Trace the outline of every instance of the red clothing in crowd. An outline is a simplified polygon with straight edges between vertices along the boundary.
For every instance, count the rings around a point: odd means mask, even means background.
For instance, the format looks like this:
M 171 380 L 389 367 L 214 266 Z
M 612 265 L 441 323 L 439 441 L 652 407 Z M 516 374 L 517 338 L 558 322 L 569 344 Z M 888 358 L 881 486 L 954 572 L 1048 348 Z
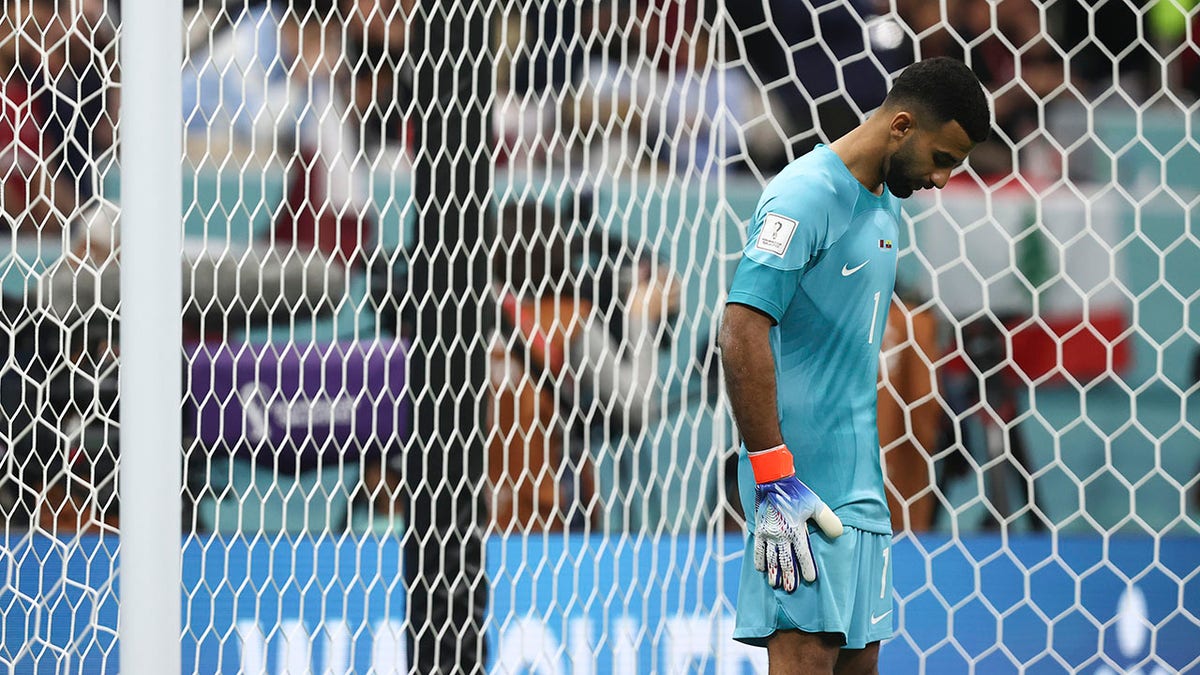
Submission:
M 42 134 L 35 111 L 26 84 L 17 77 L 11 76 L 5 80 L 0 80 L 0 152 L 4 157 L 4 183 L 15 179 L 9 170 L 14 162 L 27 171 L 42 156 Z
M 12 73 L 8 78 L 0 81 L 0 183 L 2 187 L 2 217 L 18 229 L 43 218 L 34 206 L 44 188 L 40 184 L 43 171 L 39 166 L 43 158 L 43 134 L 26 83 Z

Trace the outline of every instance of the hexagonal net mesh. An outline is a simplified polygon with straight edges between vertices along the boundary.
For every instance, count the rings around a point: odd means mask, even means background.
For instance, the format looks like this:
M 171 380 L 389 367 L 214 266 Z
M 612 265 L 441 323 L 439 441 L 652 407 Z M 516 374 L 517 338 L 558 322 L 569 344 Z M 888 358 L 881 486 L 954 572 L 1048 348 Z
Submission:
M 1191 135 L 1200 70 L 1193 1 L 973 0 L 602 0 L 582 4 L 532 0 L 185 0 L 183 108 L 183 494 L 182 552 L 183 672 L 765 673 L 766 653 L 731 639 L 746 526 L 737 487 L 738 439 L 724 397 L 714 336 L 762 187 L 790 161 L 852 129 L 880 105 L 894 75 L 921 57 L 963 58 L 991 93 L 994 129 L 942 192 L 908 199 L 897 241 L 897 288 L 886 314 L 879 383 L 879 438 L 895 535 L 890 549 L 895 635 L 880 651 L 886 672 L 1186 672 L 1200 666 L 1200 436 L 1196 421 L 1198 249 L 1190 218 L 1200 183 L 1200 147 Z M 3 666 L 19 672 L 115 672 L 118 654 L 120 213 L 124 195 L 116 139 L 139 132 L 118 122 L 120 5 L 112 0 L 6 0 L 0 24 L 0 149 L 6 241 L 0 260 L 6 363 L 2 372 Z

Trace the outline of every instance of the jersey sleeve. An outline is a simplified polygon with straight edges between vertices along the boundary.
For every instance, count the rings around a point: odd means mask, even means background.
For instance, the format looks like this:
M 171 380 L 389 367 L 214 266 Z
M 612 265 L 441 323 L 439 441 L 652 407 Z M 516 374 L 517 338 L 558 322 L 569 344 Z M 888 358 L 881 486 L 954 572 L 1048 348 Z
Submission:
M 799 287 L 800 278 L 806 266 L 828 246 L 829 216 L 825 201 L 810 192 L 806 198 L 785 200 L 769 199 L 759 206 L 751 223 L 742 259 L 735 273 L 726 302 L 746 305 L 768 314 L 778 324 Z

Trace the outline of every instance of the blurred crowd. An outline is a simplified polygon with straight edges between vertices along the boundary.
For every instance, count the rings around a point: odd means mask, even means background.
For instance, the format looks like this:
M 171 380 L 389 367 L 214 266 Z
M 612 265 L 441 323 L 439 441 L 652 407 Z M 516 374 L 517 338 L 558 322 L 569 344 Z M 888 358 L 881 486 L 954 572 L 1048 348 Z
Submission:
M 882 101 L 890 75 L 920 57 L 951 56 L 967 60 L 993 95 L 996 127 L 992 141 L 972 155 L 971 164 L 980 175 L 999 178 L 1018 171 L 1036 180 L 1064 170 L 1063 150 L 1072 142 L 1056 129 L 1058 118 L 1085 115 L 1088 109 L 1107 104 L 1190 104 L 1200 93 L 1200 48 L 1194 40 L 1195 3 L 1148 0 L 1114 3 L 964 0 L 839 0 L 736 2 L 707 4 L 682 0 L 629 0 L 601 3 L 575 14 L 537 3 L 508 14 L 500 51 L 510 59 L 499 71 L 498 130 L 502 155 L 608 176 L 619 171 L 667 169 L 677 174 L 704 173 L 714 165 L 768 175 L 817 143 L 831 141 L 854 126 Z
M 535 0 L 498 4 L 493 29 L 496 61 L 492 114 L 496 162 L 518 171 L 559 170 L 585 186 L 655 172 L 702 177 L 725 170 L 767 177 L 801 153 L 856 126 L 883 99 L 891 75 L 918 58 L 946 55 L 967 59 L 995 98 L 995 134 L 970 162 L 981 176 L 1054 176 L 1068 169 L 1063 144 L 1052 135 L 1056 110 L 1080 110 L 1115 101 L 1190 103 L 1200 92 L 1200 47 L 1193 40 L 1194 0 L 1095 3 L 968 0 L 771 0 L 717 3 L 692 0 L 615 0 L 577 5 Z M 268 226 L 242 249 L 214 251 L 206 242 L 188 249 L 190 338 L 202 341 L 269 318 L 275 310 L 240 301 L 253 289 L 276 287 L 292 312 L 316 313 L 337 303 L 364 272 L 372 243 L 371 175 L 381 167 L 403 167 L 417 150 L 414 69 L 420 57 L 409 48 L 424 0 L 185 0 L 183 119 L 190 165 L 279 166 L 287 173 L 285 193 Z M 114 0 L 5 0 L 0 25 L 0 170 L 3 176 L 3 217 L 14 233 L 62 243 L 62 259 L 28 300 L 6 291 L 3 321 L 10 351 L 36 349 L 28 371 L 7 370 L 3 380 L 6 458 L 17 488 L 4 493 L 4 512 L 65 529 L 101 529 L 114 518 L 111 489 L 113 454 L 80 452 L 96 418 L 105 430 L 115 423 L 115 320 L 119 206 L 104 197 L 104 168 L 114 155 L 117 124 L 119 3 Z M 546 309 L 545 281 L 517 282 L 533 272 L 555 278 L 554 246 L 570 247 L 579 214 L 511 203 L 498 209 L 508 265 L 496 267 L 497 298 L 509 323 L 492 343 L 495 373 L 532 369 L 530 379 L 566 388 L 565 370 L 591 381 L 595 393 L 653 417 L 652 360 L 642 348 L 680 306 L 676 281 L 645 254 L 609 264 L 603 291 Z M 590 468 L 611 461 L 566 440 L 572 435 L 542 414 L 566 403 L 554 393 L 529 391 L 494 373 L 493 418 L 501 442 L 491 453 L 510 473 L 494 473 L 504 526 L 565 528 L 596 520 L 595 505 L 621 471 Z M 574 335 L 543 321 L 557 312 L 585 316 Z M 53 314 L 70 335 L 48 336 L 36 319 L 43 310 Z M 548 436 L 546 457 L 534 457 L 513 442 Z M 364 469 L 372 500 L 387 492 L 388 477 Z M 626 434 L 646 422 L 640 418 L 621 422 Z M 53 355 L 29 346 L 54 344 Z M 237 271 L 221 272 L 232 255 Z M 527 350 L 514 362 L 514 344 Z
M 95 162 L 112 148 L 117 106 L 115 83 L 118 79 L 115 28 L 102 0 L 83 0 L 78 3 L 61 3 L 48 0 L 6 0 L 0 24 L 0 171 L 4 185 L 3 215 L 17 232 L 37 230 L 57 232 L 78 207 L 96 194 Z
M 496 10 L 493 31 L 496 54 L 494 115 L 497 160 L 522 167 L 553 166 L 603 179 L 627 171 L 667 170 L 678 174 L 718 168 L 770 173 L 798 154 L 851 128 L 882 100 L 889 76 L 917 58 L 946 55 L 967 59 L 995 97 L 995 147 L 973 160 L 985 174 L 1031 169 L 1044 155 L 1022 153 L 1048 134 L 1054 107 L 1091 106 L 1115 99 L 1190 102 L 1200 91 L 1200 50 L 1190 38 L 1191 0 L 1108 3 L 964 0 L 831 0 L 725 3 L 684 0 L 611 0 L 569 9 L 547 2 L 507 3 Z M 341 213 L 365 209 L 365 179 L 360 177 L 386 152 L 409 155 L 414 133 L 413 54 L 405 49 L 418 0 L 185 0 L 184 123 L 197 158 L 218 163 L 226 152 L 253 153 L 322 176 L 318 201 Z M 120 4 L 109 0 L 7 0 L 0 34 L 6 219 L 20 230 L 55 229 L 98 193 L 98 167 L 113 145 L 119 78 L 115 41 Z
M 627 170 L 706 171 L 715 166 L 771 172 L 789 159 L 853 126 L 882 100 L 889 76 L 917 58 L 946 55 L 966 58 L 995 96 L 997 149 L 976 160 L 988 173 L 1017 169 L 1020 152 L 1048 128 L 1047 111 L 1059 104 L 1097 104 L 1116 97 L 1138 101 L 1167 97 L 1187 103 L 1200 93 L 1200 48 L 1189 38 L 1192 0 L 1107 3 L 964 0 L 831 0 L 725 3 L 684 0 L 611 0 L 569 9 L 547 2 L 507 3 L 497 9 L 493 33 L 497 57 L 494 112 L 498 162 L 556 166 L 606 177 Z M 417 0 L 186 0 L 184 116 L 188 136 L 211 161 L 230 148 L 318 166 L 326 180 L 321 197 L 336 210 L 363 208 L 364 192 L 352 175 L 369 167 L 380 151 L 412 152 L 414 55 L 405 50 Z M 5 215 L 20 229 L 53 228 L 96 194 L 98 164 L 112 146 L 119 89 L 115 38 L 120 4 L 109 0 L 7 0 L 0 36 L 4 108 Z

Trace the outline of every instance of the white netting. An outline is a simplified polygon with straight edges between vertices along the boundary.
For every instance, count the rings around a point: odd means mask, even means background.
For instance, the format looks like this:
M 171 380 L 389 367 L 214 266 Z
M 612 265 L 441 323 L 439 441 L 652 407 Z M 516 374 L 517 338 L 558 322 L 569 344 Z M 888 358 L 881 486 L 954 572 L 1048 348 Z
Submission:
M 790 160 L 852 128 L 882 101 L 891 76 L 918 57 L 964 57 L 993 94 L 995 132 L 941 194 L 910 199 L 898 249 L 898 285 L 883 345 L 879 419 L 894 520 L 895 636 L 881 651 L 885 672 L 1185 672 L 1200 667 L 1200 433 L 1195 412 L 1200 244 L 1189 220 L 1200 185 L 1200 147 L 1191 136 L 1200 72 L 1193 0 L 943 0 L 605 0 L 580 4 L 535 0 L 193 0 L 185 3 L 183 208 L 183 672 L 765 672 L 765 653 L 731 641 L 743 524 L 735 488 L 735 432 L 723 402 L 713 336 L 750 217 L 764 183 Z M 0 167 L 8 244 L 0 259 L 6 363 L 0 377 L 4 423 L 2 665 L 14 672 L 116 672 L 118 263 L 121 180 L 113 138 L 140 132 L 118 124 L 118 3 L 104 0 L 6 0 L 0 24 Z

